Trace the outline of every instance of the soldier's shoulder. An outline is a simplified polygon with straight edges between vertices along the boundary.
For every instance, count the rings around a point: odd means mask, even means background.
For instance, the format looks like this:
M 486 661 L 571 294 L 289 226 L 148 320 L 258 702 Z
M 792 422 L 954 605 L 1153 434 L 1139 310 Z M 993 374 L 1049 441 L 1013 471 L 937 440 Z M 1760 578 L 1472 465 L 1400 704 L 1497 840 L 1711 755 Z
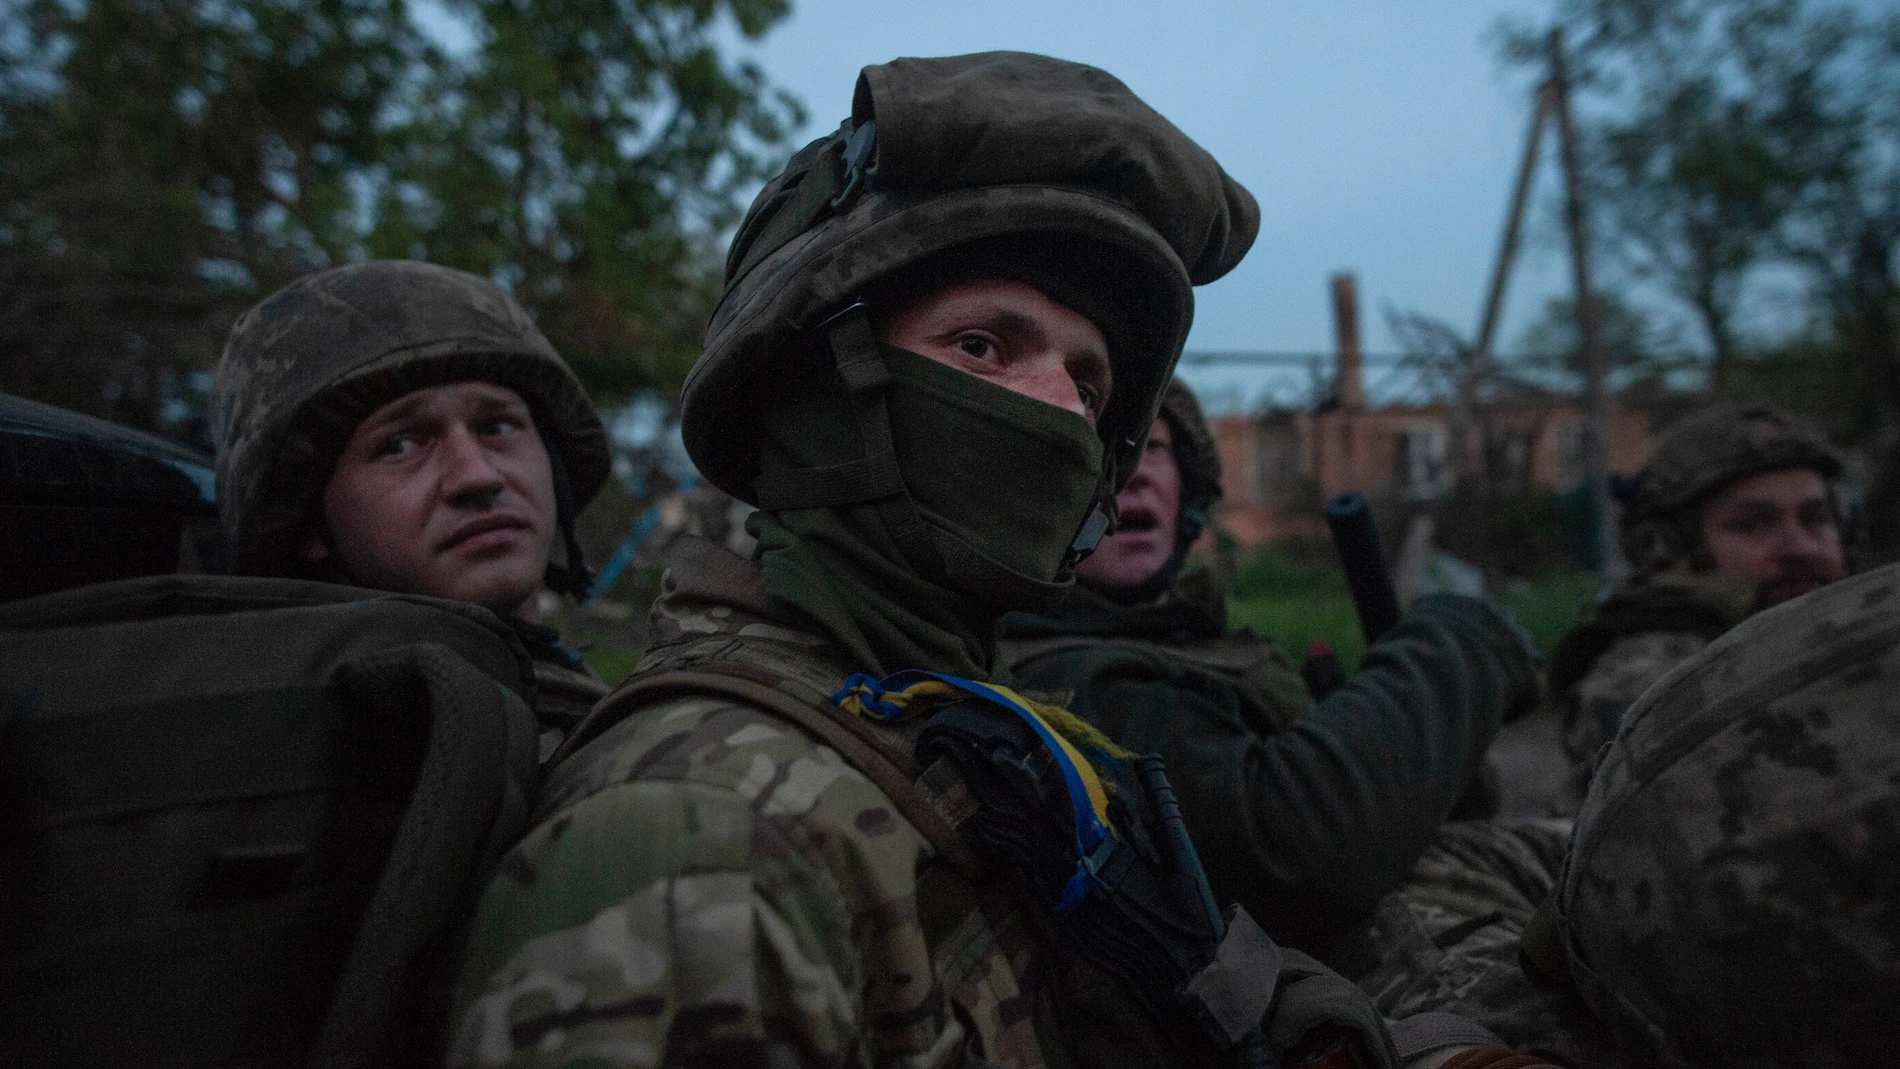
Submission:
M 664 790 L 667 786 L 733 792 L 765 819 L 831 825 L 827 834 L 855 835 L 896 829 L 896 810 L 880 790 L 836 751 L 772 711 L 718 694 L 688 694 L 643 705 L 573 754 L 550 774 L 541 807 L 544 817 L 608 788 L 637 783 L 649 790 Z
M 1687 631 L 1653 630 L 1618 636 L 1593 663 L 1581 686 L 1586 690 L 1598 690 L 1608 687 L 1618 689 L 1637 680 L 1652 682 L 1708 645 L 1710 640 L 1702 634 Z

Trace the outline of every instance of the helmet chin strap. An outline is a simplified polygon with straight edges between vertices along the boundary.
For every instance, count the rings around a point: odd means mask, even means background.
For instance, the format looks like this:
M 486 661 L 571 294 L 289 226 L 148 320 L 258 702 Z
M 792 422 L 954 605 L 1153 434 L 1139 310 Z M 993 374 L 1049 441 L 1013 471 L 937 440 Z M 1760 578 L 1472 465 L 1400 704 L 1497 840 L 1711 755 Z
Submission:
M 578 537 L 572 489 L 565 463 L 557 446 L 544 431 L 540 434 L 549 459 L 555 497 L 557 526 L 563 540 L 565 564 L 557 565 L 550 561 L 546 570 L 545 580 L 549 588 L 566 593 L 577 601 L 585 601 L 592 589 L 596 574 L 588 567 Z
M 885 396 L 891 377 L 872 330 L 866 306 L 857 301 L 822 324 L 851 405 L 862 448 L 859 458 L 841 464 L 760 474 L 754 485 L 758 507 L 770 511 L 866 504 L 874 506 L 907 563 L 920 574 L 998 608 L 1052 613 L 1074 584 L 1072 573 L 1056 582 L 1042 581 L 1003 565 L 963 539 L 927 522 L 906 485 L 896 457 Z M 1112 524 L 1112 504 L 1105 508 L 1099 499 L 1064 556 L 1064 573 L 1090 551 Z

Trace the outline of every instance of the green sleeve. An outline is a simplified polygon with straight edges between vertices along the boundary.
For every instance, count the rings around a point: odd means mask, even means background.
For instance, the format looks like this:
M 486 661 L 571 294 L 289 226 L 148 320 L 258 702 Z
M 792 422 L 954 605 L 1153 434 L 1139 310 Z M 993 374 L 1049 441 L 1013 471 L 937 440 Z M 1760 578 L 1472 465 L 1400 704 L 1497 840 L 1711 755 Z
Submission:
M 1475 599 L 1440 594 L 1421 599 L 1390 636 L 1371 648 L 1354 678 L 1280 733 L 1264 730 L 1230 682 L 1158 657 L 1138 658 L 1123 652 L 1080 651 L 1033 666 L 1033 686 L 1074 688 L 1073 709 L 1134 750 L 1162 752 L 1207 873 L 1221 899 L 1240 902 L 1275 936 L 1297 944 L 1335 931 L 1369 914 L 1381 896 L 1400 886 L 1469 782 L 1506 713 L 1534 698 L 1537 679 L 1528 649 L 1497 611 Z

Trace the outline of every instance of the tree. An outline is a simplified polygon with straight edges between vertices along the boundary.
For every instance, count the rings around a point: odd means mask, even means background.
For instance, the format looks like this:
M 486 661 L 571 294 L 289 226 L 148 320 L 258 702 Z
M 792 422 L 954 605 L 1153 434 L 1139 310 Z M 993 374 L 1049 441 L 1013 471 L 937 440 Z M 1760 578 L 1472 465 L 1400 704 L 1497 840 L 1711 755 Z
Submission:
M 300 273 L 369 256 L 415 256 L 484 274 L 512 287 L 591 388 L 612 394 L 643 386 L 677 387 L 719 287 L 716 243 L 801 114 L 754 66 L 721 58 L 725 28 L 756 39 L 786 14 L 786 0 L 450 0 L 477 33 L 473 53 L 453 56 L 416 29 L 404 0 L 22 0 L 0 7 L 0 388 L 144 427 L 177 430 L 171 406 L 192 410 L 188 375 L 214 364 L 230 322 L 244 308 Z
M 722 61 L 715 44 L 720 18 L 728 18 L 747 39 L 759 37 L 787 13 L 787 0 L 460 0 L 451 7 L 484 31 L 474 54 L 460 59 L 436 55 L 429 75 L 416 88 L 368 244 L 377 255 L 411 256 L 447 263 L 506 281 L 591 388 L 611 394 L 646 388 L 676 389 L 694 356 L 719 285 L 718 243 L 743 208 L 737 196 L 768 173 L 778 147 L 804 117 L 790 96 L 770 90 L 755 65 Z
M 1896 276 L 1896 255 L 1900 253 L 1900 13 L 1868 21 L 1847 10 L 1815 18 L 1807 27 L 1798 53 L 1762 55 L 1757 63 L 1777 73 L 1772 83 L 1787 120 L 1783 150 L 1804 178 L 1797 201 L 1776 236 L 1779 250 L 1808 273 L 1822 320 L 1830 324 L 1862 382 L 1846 399 L 1847 431 L 1857 437 L 1895 433 L 1900 422 L 1900 276 Z
M 1900 14 L 1822 0 L 1559 0 L 1555 17 L 1572 39 L 1593 107 L 1588 139 L 1600 206 L 1639 271 L 1660 279 L 1697 314 L 1715 364 L 1715 386 L 1726 393 L 1786 375 L 1736 369 L 1758 356 L 1780 363 L 1835 346 L 1853 374 L 1816 373 L 1808 379 L 1840 389 L 1818 412 L 1836 433 L 1867 447 L 1872 463 L 1870 515 L 1876 540 L 1900 543 L 1900 215 Z M 1772 262 L 1798 269 L 1809 281 L 1810 321 L 1792 324 L 1785 337 L 1749 339 L 1747 352 L 1733 325 L 1747 278 L 1758 265 Z M 1534 33 L 1507 31 L 1507 57 L 1527 58 Z
M 1614 292 L 1597 293 L 1602 344 L 1608 370 L 1624 379 L 1661 373 L 1675 363 L 1662 355 L 1664 347 L 1648 315 Z M 1548 300 L 1541 315 L 1525 328 L 1516 347 L 1516 358 L 1525 370 L 1558 374 L 1579 381 L 1585 373 L 1574 298 L 1555 297 Z
M 0 37 L 8 49 L 0 81 L 0 387 L 143 426 L 162 424 L 160 404 L 182 372 L 212 361 L 231 317 L 262 290 L 346 254 L 357 244 L 351 184 L 380 155 L 378 120 L 388 93 L 403 75 L 415 42 L 400 0 L 28 0 L 0 18 Z
M 1797 7 L 1786 0 L 1564 0 L 1556 15 L 1572 44 L 1577 81 L 1594 106 L 1583 131 L 1585 165 L 1593 195 L 1613 245 L 1638 275 L 1658 281 L 1693 312 L 1710 357 L 1712 382 L 1722 384 L 1738 354 L 1736 315 L 1746 279 L 1770 252 L 1770 242 L 1794 199 L 1803 177 L 1775 139 L 1788 120 L 1762 80 L 1770 73 L 1755 59 L 1787 45 L 1788 27 L 1770 28 L 1762 12 Z M 1508 33 L 1506 55 L 1519 63 L 1542 62 L 1542 34 L 1520 30 Z

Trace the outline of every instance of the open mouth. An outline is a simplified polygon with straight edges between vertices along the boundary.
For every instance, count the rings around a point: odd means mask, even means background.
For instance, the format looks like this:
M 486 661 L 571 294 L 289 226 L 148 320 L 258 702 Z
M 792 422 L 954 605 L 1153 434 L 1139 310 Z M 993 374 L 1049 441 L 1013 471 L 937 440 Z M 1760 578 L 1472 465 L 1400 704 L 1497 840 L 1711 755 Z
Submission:
M 1159 527 L 1159 518 L 1151 511 L 1144 509 L 1136 509 L 1121 513 L 1118 526 L 1118 533 L 1142 533 L 1152 531 Z

